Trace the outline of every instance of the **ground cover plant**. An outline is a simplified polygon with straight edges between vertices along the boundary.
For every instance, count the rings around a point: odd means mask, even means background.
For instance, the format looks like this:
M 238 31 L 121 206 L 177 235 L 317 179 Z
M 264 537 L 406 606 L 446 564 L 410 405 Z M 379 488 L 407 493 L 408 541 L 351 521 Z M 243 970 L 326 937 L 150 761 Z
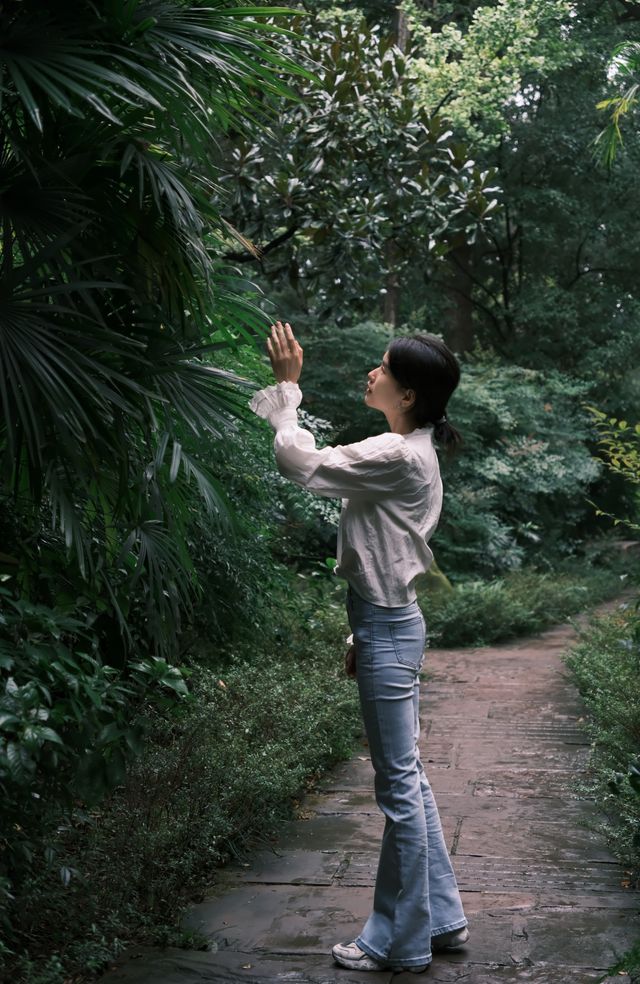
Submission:
M 10 963 L 12 979 L 37 984 L 62 984 L 72 975 L 89 975 L 104 968 L 123 946 L 133 941 L 199 945 L 181 936 L 178 924 L 181 909 L 214 883 L 216 868 L 258 842 L 268 843 L 321 771 L 350 752 L 359 729 L 355 686 L 342 673 L 345 627 L 335 585 L 327 576 L 310 592 L 301 580 L 295 613 L 285 605 L 285 594 L 272 598 L 282 615 L 269 634 L 260 634 L 260 653 L 227 654 L 226 664 L 217 670 L 194 663 L 189 679 L 191 695 L 177 716 L 153 707 L 145 711 L 145 746 L 116 792 L 96 810 L 74 810 L 55 842 L 56 867 L 39 858 L 17 900 L 21 917 L 14 924 L 13 946 L 21 956 Z M 59 864 L 74 872 L 66 886 L 57 875 Z
M 607 817 L 601 827 L 616 854 L 629 866 L 628 885 L 640 887 L 640 708 L 637 697 L 640 683 L 640 600 L 636 595 L 613 615 L 596 620 L 582 635 L 578 644 L 567 657 L 590 714 L 588 727 L 593 739 L 593 749 L 590 762 L 591 782 L 588 790 Z M 598 446 L 607 468 L 620 476 L 631 489 L 630 511 L 625 515 L 614 515 L 594 505 L 597 513 L 636 536 L 640 529 L 638 489 L 640 482 L 640 424 L 617 419 L 593 407 L 589 410 L 595 419 L 599 437 Z M 640 943 L 636 943 L 608 973 L 630 973 L 634 982 L 640 978 Z M 637 584 L 639 570 L 637 544 L 631 541 L 630 567 Z
M 593 743 L 587 792 L 595 799 L 605 818 L 597 825 L 607 838 L 613 850 L 628 868 L 628 887 L 640 887 L 640 705 L 637 698 L 640 688 L 640 605 L 634 598 L 612 614 L 595 619 L 580 635 L 578 643 L 565 658 L 573 673 L 589 713 L 587 728 Z M 622 960 L 619 968 L 640 970 L 640 962 L 636 948 L 635 958 L 632 952 Z

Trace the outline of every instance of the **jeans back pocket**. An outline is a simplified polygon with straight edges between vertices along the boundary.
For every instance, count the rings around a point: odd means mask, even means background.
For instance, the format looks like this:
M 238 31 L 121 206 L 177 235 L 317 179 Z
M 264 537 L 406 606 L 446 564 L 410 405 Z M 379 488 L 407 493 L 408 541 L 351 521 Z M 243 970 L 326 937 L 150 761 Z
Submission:
M 389 623 L 390 636 L 395 650 L 396 657 L 399 663 L 408 667 L 417 672 L 423 663 L 426 638 L 425 624 L 423 616 L 419 614 L 403 620 Z

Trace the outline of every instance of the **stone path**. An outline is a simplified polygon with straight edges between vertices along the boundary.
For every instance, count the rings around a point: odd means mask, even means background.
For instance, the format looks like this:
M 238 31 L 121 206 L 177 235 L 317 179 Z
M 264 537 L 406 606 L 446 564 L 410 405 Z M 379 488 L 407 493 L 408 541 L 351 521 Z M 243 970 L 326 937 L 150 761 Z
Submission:
M 212 897 L 193 908 L 185 922 L 211 939 L 211 951 L 131 949 L 104 979 L 107 984 L 197 984 L 201 982 L 292 982 L 298 984 L 406 983 L 421 980 L 435 984 L 581 984 L 601 980 L 607 967 L 639 936 L 637 894 L 623 886 L 624 872 L 586 825 L 593 815 L 592 805 L 578 799 L 572 786 L 587 762 L 589 749 L 581 724 L 582 706 L 560 657 L 575 636 L 570 626 L 559 626 L 536 637 L 489 648 L 429 651 L 426 663 L 428 682 L 422 697 L 422 757 L 436 795 L 472 934 L 465 950 L 436 957 L 427 975 L 349 972 L 335 967 L 329 953 L 334 942 L 354 937 L 369 911 L 382 823 L 372 796 L 372 771 L 364 745 L 352 761 L 337 768 L 305 802 L 299 819 L 285 826 L 277 848 L 256 854 L 249 865 L 225 869 Z

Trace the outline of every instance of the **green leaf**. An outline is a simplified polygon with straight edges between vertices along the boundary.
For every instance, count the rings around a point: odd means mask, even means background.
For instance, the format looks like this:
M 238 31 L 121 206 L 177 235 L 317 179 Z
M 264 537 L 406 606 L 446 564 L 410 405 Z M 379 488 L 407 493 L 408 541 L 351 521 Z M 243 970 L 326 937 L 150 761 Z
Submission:
M 10 775 L 13 781 L 19 785 L 25 785 L 30 781 L 31 775 L 35 772 L 36 764 L 30 752 L 22 745 L 15 742 L 8 742 L 6 746 L 6 757 Z
M 57 744 L 64 747 L 64 742 L 58 733 L 49 727 L 38 727 L 38 737 L 43 740 Z
M 13 727 L 9 728 L 7 727 L 20 724 L 20 719 L 16 715 L 9 712 L 0 711 L 0 728 L 7 730 L 17 730 Z

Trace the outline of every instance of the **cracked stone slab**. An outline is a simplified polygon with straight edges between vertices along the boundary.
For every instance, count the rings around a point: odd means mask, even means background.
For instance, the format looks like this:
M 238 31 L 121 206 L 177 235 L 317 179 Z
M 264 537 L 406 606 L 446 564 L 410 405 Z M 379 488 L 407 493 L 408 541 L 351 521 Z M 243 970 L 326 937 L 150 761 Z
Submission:
M 517 798 L 511 797 L 487 797 L 475 796 L 471 793 L 456 794 L 438 791 L 437 798 L 440 813 L 455 815 L 461 819 L 468 818 L 478 822 L 486 829 L 493 821 L 504 822 L 511 819 L 519 821 L 522 825 L 541 820 L 541 805 L 536 799 L 528 797 Z M 550 825 L 573 825 L 577 827 L 589 822 L 593 817 L 593 806 L 582 800 L 566 796 L 562 799 L 549 797 L 545 799 L 544 822 Z
M 229 949 L 216 952 L 187 951 L 176 949 L 134 951 L 119 961 L 109 976 L 110 984 L 208 984 L 242 984 L 248 981 L 252 984 L 266 984 L 272 982 L 291 984 L 363 984 L 362 973 L 337 968 L 330 955 L 277 955 L 259 952 L 247 952 Z M 373 984 L 386 984 L 400 978 L 389 971 L 368 973 L 367 978 Z M 408 974 L 415 984 L 416 976 Z
M 297 850 L 263 851 L 253 857 L 251 862 L 234 872 L 233 881 L 237 884 L 249 882 L 253 884 L 305 884 L 330 886 L 340 866 L 341 854 L 336 850 L 307 850 Z
M 471 964 L 439 965 L 434 964 L 424 978 L 425 984 L 589 984 L 589 982 L 602 982 L 602 984 L 631 984 L 627 975 L 602 980 L 602 973 L 597 970 L 590 970 L 582 968 L 577 971 L 568 967 L 553 968 L 543 967 L 505 967 L 497 964 L 481 966 Z M 424 979 L 411 974 L 403 973 L 393 977 L 394 984 L 413 984 Z
M 279 847 L 274 848 L 274 852 L 293 850 L 312 850 L 325 852 L 335 850 L 349 849 L 364 850 L 368 848 L 372 840 L 381 836 L 381 829 L 384 825 L 384 820 L 369 792 L 367 813 L 356 813 L 349 810 L 342 812 L 338 810 L 320 813 L 312 809 L 312 803 L 305 802 L 301 817 L 295 821 L 283 825 L 278 838 Z
M 458 747 L 455 762 L 456 767 L 469 770 L 474 768 L 480 770 L 490 767 L 527 767 L 540 771 L 570 771 L 577 767 L 581 769 L 587 765 L 589 751 L 588 747 L 535 742 L 519 739 L 517 735 L 503 741 L 487 740 L 478 743 L 476 747 L 461 743 Z
M 577 824 L 550 822 L 529 817 L 524 825 L 520 814 L 506 818 L 494 815 L 489 826 L 484 815 L 478 818 L 470 817 L 462 818 L 457 832 L 455 854 L 462 855 L 493 856 L 514 858 L 530 856 L 532 852 L 552 862 L 563 861 L 592 861 L 613 862 L 614 858 L 602 843 L 601 836 Z
M 213 953 L 172 949 L 159 950 L 135 948 L 117 962 L 109 977 L 111 984 L 196 984 L 243 984 L 248 981 L 259 984 L 363 984 L 362 973 L 338 968 L 330 957 L 288 955 L 282 956 L 265 953 L 228 950 Z M 483 966 L 467 963 L 452 964 L 439 958 L 434 961 L 425 977 L 407 973 L 395 974 L 385 971 L 368 973 L 366 979 L 373 984 L 411 984 L 424 980 L 425 984 L 585 984 L 602 980 L 601 971 L 585 968 L 507 967 L 497 964 Z M 603 984 L 629 984 L 629 977 L 617 976 L 606 980 Z
M 355 938 L 369 914 L 371 901 L 369 892 L 364 893 L 356 888 L 337 886 L 326 887 L 281 885 L 249 885 L 242 886 L 205 900 L 188 911 L 183 920 L 183 927 L 197 932 L 216 944 L 220 950 L 229 947 L 237 949 L 279 951 L 293 953 L 308 952 L 326 954 L 337 941 Z
M 241 984 L 248 981 L 261 984 L 363 984 L 362 974 L 336 967 L 331 957 L 289 955 L 283 956 L 262 953 L 227 950 L 214 953 L 173 949 L 159 950 L 136 948 L 116 964 L 110 975 L 111 984 L 182 984 Z M 536 967 L 507 967 L 496 964 L 487 967 L 466 963 L 450 964 L 439 959 L 434 961 L 424 978 L 408 973 L 392 974 L 388 971 L 368 974 L 366 979 L 374 984 L 408 984 L 423 980 L 432 984 L 585 984 L 602 980 L 601 971 L 587 969 Z M 603 984 L 629 984 L 629 977 L 617 976 L 606 980 Z
M 474 796 L 521 797 L 533 797 L 538 799 L 551 798 L 557 799 L 572 789 L 577 774 L 574 769 L 554 769 L 542 767 L 538 768 L 506 768 L 477 773 L 473 786 Z
M 564 892 L 568 899 L 572 893 L 583 895 L 590 891 L 601 893 L 627 894 L 628 890 L 623 885 L 624 870 L 619 864 L 582 861 L 555 861 L 535 857 L 524 858 L 476 857 L 457 854 L 453 860 L 458 884 L 466 889 L 482 889 L 507 892 L 514 891 Z

